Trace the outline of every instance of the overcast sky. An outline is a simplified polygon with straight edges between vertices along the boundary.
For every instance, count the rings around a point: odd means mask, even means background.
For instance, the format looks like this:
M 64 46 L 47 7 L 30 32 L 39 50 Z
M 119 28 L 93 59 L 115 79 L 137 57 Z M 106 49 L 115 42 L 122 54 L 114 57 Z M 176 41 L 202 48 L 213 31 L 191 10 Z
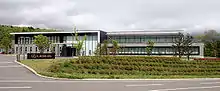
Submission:
M 204 31 L 210 29 L 215 29 L 220 31 L 220 0 L 0 0 L 0 24 L 21 25 L 28 25 L 36 27 L 44 28 L 48 28 L 61 29 L 66 31 L 70 31 L 74 24 L 79 29 L 99 29 L 107 31 L 120 30 L 140 30 L 163 29 L 183 29 L 190 32 L 195 32 Z

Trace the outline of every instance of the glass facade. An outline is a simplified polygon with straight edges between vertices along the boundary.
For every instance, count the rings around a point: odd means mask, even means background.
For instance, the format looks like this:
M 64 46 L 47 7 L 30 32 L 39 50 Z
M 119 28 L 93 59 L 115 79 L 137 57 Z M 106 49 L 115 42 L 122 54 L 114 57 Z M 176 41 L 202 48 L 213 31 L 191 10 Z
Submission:
M 151 34 L 141 35 L 134 33 L 133 35 L 129 34 L 123 34 L 125 35 L 118 34 L 114 35 L 102 34 L 98 37 L 99 33 L 83 33 L 78 35 L 80 41 L 84 36 L 86 34 L 88 38 L 84 42 L 81 54 L 89 55 L 93 55 L 98 43 L 103 43 L 103 40 L 108 40 L 112 39 L 118 41 L 120 47 L 121 47 L 118 52 L 119 55 L 147 55 L 146 48 L 147 44 L 146 43 L 150 40 L 154 42 L 155 44 L 153 49 L 151 53 L 153 55 L 173 55 L 175 52 L 174 48 L 172 47 L 172 43 L 174 43 L 177 37 L 177 35 L 173 34 L 165 34 L 161 33 Z M 15 38 L 15 44 L 19 45 L 15 45 L 15 49 L 16 53 L 18 53 L 33 52 L 31 53 L 39 52 L 39 50 L 35 44 L 34 46 L 34 35 L 17 35 Z M 71 47 L 73 42 L 75 43 L 76 41 L 71 41 L 75 38 L 70 34 L 45 34 L 48 38 L 55 46 L 53 49 L 56 53 L 56 55 L 60 55 L 62 51 L 62 45 L 65 44 L 69 47 Z M 193 50 L 192 54 L 195 55 L 201 55 L 199 54 L 204 52 L 200 45 L 196 45 L 191 49 Z M 53 50 L 50 49 L 52 48 L 45 50 L 45 52 L 49 52 Z M 111 43 L 110 41 L 108 47 L 111 48 Z
M 146 48 L 145 46 L 141 45 L 136 45 L 138 46 L 132 45 L 126 46 L 126 43 L 129 44 L 129 43 L 133 44 L 137 43 L 136 44 L 140 43 L 141 44 L 146 44 L 149 40 L 154 42 L 155 43 L 164 43 L 161 45 L 166 45 L 164 46 L 163 46 L 155 44 L 153 49 L 152 50 L 151 54 L 154 55 L 174 55 L 175 53 L 175 49 L 171 46 L 173 45 L 168 45 L 165 43 L 174 43 L 178 37 L 179 36 L 173 35 L 112 35 L 107 37 L 110 39 L 112 39 L 118 41 L 119 45 L 121 44 L 125 47 L 121 47 L 119 51 L 118 52 L 119 55 L 147 55 Z M 200 53 L 199 46 L 193 46 L 192 51 L 194 51 L 190 54 L 195 55 L 199 55 Z M 124 42 L 125 44 L 123 44 Z
M 175 40 L 176 36 L 158 36 L 160 35 L 156 36 L 128 36 L 122 35 L 120 36 L 109 36 L 109 39 L 112 39 L 118 41 L 120 43 L 145 43 L 149 41 L 150 40 L 155 42 L 156 43 L 171 43 L 175 42 Z
M 145 47 L 131 47 L 133 48 L 129 47 L 124 47 L 126 48 L 120 48 L 118 52 L 118 54 L 122 54 L 120 55 L 126 54 L 124 55 L 131 54 L 138 54 L 136 55 L 141 54 L 147 55 L 145 54 L 147 54 L 146 49 Z M 175 54 L 175 49 L 171 47 L 155 47 L 154 49 L 153 47 L 151 54 L 156 55 L 171 55 Z M 192 50 L 193 51 L 192 54 L 195 55 L 199 54 L 199 47 L 193 47 Z
M 18 44 L 33 44 L 34 40 L 34 37 L 19 37 L 18 40 Z M 53 43 L 60 43 L 60 40 L 59 36 L 48 36 L 49 41 L 51 41 Z

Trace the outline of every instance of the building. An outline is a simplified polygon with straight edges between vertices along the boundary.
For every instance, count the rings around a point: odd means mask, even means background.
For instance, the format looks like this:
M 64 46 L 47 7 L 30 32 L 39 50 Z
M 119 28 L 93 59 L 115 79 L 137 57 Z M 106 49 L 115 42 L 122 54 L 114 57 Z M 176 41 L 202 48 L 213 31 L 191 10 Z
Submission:
M 50 48 L 45 51 L 45 53 L 49 53 L 52 51 L 49 49 L 54 49 L 56 56 L 69 56 L 76 55 L 75 50 L 77 49 L 73 48 L 72 47 L 72 42 L 75 43 L 76 43 L 76 41 L 72 41 L 73 39 L 73 37 L 71 36 L 75 35 L 71 32 L 22 32 L 18 33 L 12 33 L 10 34 L 14 35 L 14 52 L 17 54 L 36 53 L 40 52 L 35 44 L 33 44 L 34 38 L 34 36 L 41 34 L 48 37 L 48 38 L 52 43 L 56 45 L 55 48 Z M 96 31 L 78 31 L 78 35 L 79 39 L 82 39 L 85 35 L 87 36 L 87 40 L 84 42 L 83 49 L 81 53 L 81 55 L 93 55 L 94 50 L 95 51 L 97 44 L 101 42 L 105 39 L 106 39 L 105 34 L 105 32 L 98 30 L 94 30 Z
M 110 32 L 106 32 L 99 30 L 80 30 L 78 31 L 79 39 L 82 39 L 86 34 L 87 38 L 85 42 L 84 41 L 82 52 L 81 50 L 81 55 L 90 56 L 94 55 L 94 53 L 96 49 L 98 44 L 103 43 L 104 40 L 113 40 L 111 39 L 118 41 L 120 48 L 120 49 L 117 54 L 120 55 L 147 55 L 146 48 L 148 40 L 154 41 L 155 43 L 154 47 L 152 51 L 152 55 L 163 55 L 172 56 L 175 52 L 174 53 L 174 48 L 172 46 L 180 31 L 163 31 L 165 32 L 157 31 L 132 31 Z M 18 33 L 10 33 L 15 36 L 14 37 L 14 52 L 17 54 L 35 53 L 39 51 L 36 45 L 34 43 L 33 45 L 34 36 L 41 34 L 48 37 L 49 40 L 56 46 L 52 49 L 54 49 L 56 56 L 72 56 L 76 55 L 76 50 L 73 46 L 72 48 L 72 43 L 76 43 L 77 42 L 73 40 L 74 33 L 72 32 L 22 32 Z M 204 45 L 203 43 L 193 43 L 192 51 L 193 49 L 192 55 L 196 57 L 203 57 Z M 50 53 L 52 48 L 50 48 L 45 51 L 46 53 Z M 109 44 L 109 48 L 113 47 L 111 46 L 113 45 Z
M 147 55 L 146 49 L 147 43 L 150 40 L 154 42 L 154 47 L 151 53 L 153 55 L 163 55 L 170 56 L 174 55 L 175 51 L 172 45 L 173 45 L 176 39 L 177 38 L 179 37 L 179 33 L 183 31 L 171 31 L 167 32 L 155 31 L 123 31 L 121 32 L 108 32 L 107 34 L 108 38 L 118 41 L 119 44 L 121 48 L 120 48 L 121 50 L 116 54 L 121 55 Z M 192 55 L 196 57 L 203 57 L 204 48 L 204 44 L 202 43 L 193 43 L 192 46 L 193 44 L 192 51 L 193 49 Z

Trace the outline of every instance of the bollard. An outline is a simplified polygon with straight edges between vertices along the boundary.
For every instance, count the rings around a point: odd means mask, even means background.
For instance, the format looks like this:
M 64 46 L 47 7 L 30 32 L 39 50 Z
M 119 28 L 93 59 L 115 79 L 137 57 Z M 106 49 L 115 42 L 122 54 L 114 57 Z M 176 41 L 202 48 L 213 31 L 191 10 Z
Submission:
M 19 63 L 20 61 L 20 54 L 17 54 L 16 58 Z

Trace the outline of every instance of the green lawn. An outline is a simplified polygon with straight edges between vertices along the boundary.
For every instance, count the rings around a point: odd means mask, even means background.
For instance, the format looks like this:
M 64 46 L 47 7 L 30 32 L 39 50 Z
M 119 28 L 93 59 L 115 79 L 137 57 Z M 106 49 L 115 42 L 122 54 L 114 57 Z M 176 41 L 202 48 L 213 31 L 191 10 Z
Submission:
M 57 60 L 23 60 L 20 62 L 30 67 L 36 71 L 39 72 L 46 72 L 48 68 L 52 63 L 56 61 Z
M 209 71 L 213 74 L 209 74 L 208 72 L 204 75 L 203 72 L 194 72 L 197 74 L 191 75 L 183 74 L 167 75 L 160 75 L 160 73 L 166 72 L 168 71 L 159 71 L 162 69 L 167 67 L 161 67 L 162 63 L 158 63 L 161 61 L 165 61 L 167 60 L 156 60 L 154 64 L 153 61 L 144 63 L 145 62 L 139 62 L 142 63 L 141 65 L 150 65 L 155 68 L 156 71 L 149 71 L 145 73 L 142 72 L 144 71 L 137 72 L 137 71 L 133 69 L 132 72 L 134 73 L 130 74 L 122 74 L 124 70 L 125 71 L 127 71 L 127 69 L 118 69 L 119 72 L 109 74 L 102 73 L 102 71 L 112 71 L 112 69 L 108 68 L 107 70 L 103 68 L 104 69 L 99 68 L 102 67 L 106 67 L 109 65 L 113 67 L 115 67 L 115 63 L 111 64 L 107 61 L 106 60 L 107 65 L 104 63 L 99 63 L 100 67 L 98 67 L 91 62 L 95 62 L 96 65 L 100 61 L 91 61 L 94 59 L 90 58 L 89 57 L 89 61 L 87 59 L 81 59 L 83 60 L 79 62 L 75 59 L 66 59 L 42 60 L 22 60 L 21 62 L 26 65 L 32 68 L 40 74 L 43 75 L 53 77 L 63 78 L 80 79 L 92 78 L 109 79 L 163 79 L 167 79 L 171 78 L 175 79 L 176 78 L 220 78 L 220 69 L 216 68 L 212 68 L 211 70 L 217 70 L 215 71 Z M 178 61 L 182 64 L 177 64 L 178 60 L 177 59 L 177 63 L 174 59 L 176 65 L 182 66 L 176 68 L 178 69 L 182 67 L 184 69 L 182 70 L 190 71 L 183 64 L 185 62 L 186 66 L 190 66 L 193 64 L 186 64 L 189 63 L 184 61 L 186 60 L 180 61 Z M 123 65 L 123 60 L 122 63 L 117 62 L 123 67 L 123 66 L 127 67 L 127 65 L 133 66 L 134 65 L 140 65 L 132 62 L 130 62 L 134 64 L 130 64 L 125 62 L 124 61 L 125 65 Z M 201 62 L 197 64 L 202 66 L 200 67 L 205 67 L 202 62 Z M 146 73 L 150 72 L 154 73 L 152 75 L 146 74 Z M 213 62 L 209 63 L 208 62 L 209 66 L 213 64 Z M 217 65 L 213 65 L 213 67 L 220 67 Z M 76 69 L 75 66 L 80 67 Z M 86 60 L 86 62 L 84 63 L 80 63 L 85 61 Z M 172 64 L 173 67 L 176 67 L 176 66 Z M 88 68 L 84 68 L 82 67 L 87 67 L 88 65 Z M 60 63 L 60 65 L 55 64 Z M 118 70 L 114 69 L 113 70 L 117 71 Z M 90 62 L 88 64 L 87 61 Z M 166 61 L 169 63 L 170 61 Z M 193 63 L 196 65 L 194 61 Z M 199 74 L 203 74 L 203 75 L 199 75 Z M 191 69 L 195 70 L 194 68 Z M 61 64 L 62 67 L 60 67 Z M 219 63 L 220 63 L 220 62 L 216 62 Z M 206 64 L 208 63 L 203 63 Z M 165 69 L 168 70 L 170 69 Z

